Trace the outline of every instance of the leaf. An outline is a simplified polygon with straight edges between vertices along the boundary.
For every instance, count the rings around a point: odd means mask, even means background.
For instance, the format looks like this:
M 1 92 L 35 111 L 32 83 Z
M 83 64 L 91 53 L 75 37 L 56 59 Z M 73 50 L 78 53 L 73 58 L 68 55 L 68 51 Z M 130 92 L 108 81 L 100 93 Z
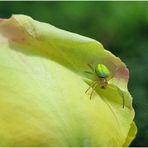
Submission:
M 132 130 L 131 140 L 135 136 L 136 133 L 134 128 L 131 129 L 131 124 L 134 118 L 134 111 L 132 107 L 132 98 L 127 89 L 128 77 L 128 70 L 123 62 L 108 51 L 104 49 L 100 43 L 92 39 L 62 30 L 48 24 L 36 21 L 29 17 L 24 15 L 14 15 L 8 19 L 2 19 L 0 22 L 0 80 L 0 143 L 1 146 L 123 146 L 127 138 L 130 130 Z M 89 95 L 84 93 L 94 78 L 84 71 L 89 71 L 88 63 L 95 67 L 99 62 L 106 65 L 114 75 L 113 79 L 109 81 L 109 87 L 105 89 L 100 89 L 98 86 L 91 100 L 89 99 Z M 118 88 L 123 92 L 125 100 L 125 108 L 122 107 L 122 96 L 116 88 Z

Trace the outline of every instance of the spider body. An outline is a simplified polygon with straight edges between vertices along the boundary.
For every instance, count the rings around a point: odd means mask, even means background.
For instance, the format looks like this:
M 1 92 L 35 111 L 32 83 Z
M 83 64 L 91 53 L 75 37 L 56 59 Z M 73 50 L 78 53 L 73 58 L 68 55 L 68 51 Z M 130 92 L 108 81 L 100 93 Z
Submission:
M 103 64 L 98 64 L 95 69 L 95 73 L 96 73 L 98 77 L 105 78 L 109 77 L 110 76 L 110 72 L 108 68 Z
M 103 64 L 98 64 L 95 69 L 95 73 L 98 78 L 99 84 L 100 82 L 100 87 L 102 88 L 106 88 L 108 86 L 108 82 L 107 78 L 110 76 L 110 72 L 108 68 Z
M 88 63 L 88 65 L 92 72 L 85 71 L 87 72 L 87 73 L 95 75 L 96 79 L 96 80 L 92 82 L 90 86 L 86 91 L 85 94 L 91 87 L 92 89 L 92 91 L 90 95 L 90 100 L 95 89 L 98 85 L 98 83 L 101 89 L 106 89 L 108 86 L 109 85 L 108 82 L 110 80 L 115 76 L 111 74 L 109 69 L 103 64 L 97 64 L 97 67 L 96 65 L 95 69 L 90 65 Z M 116 86 L 114 86 L 118 91 L 121 95 L 122 96 L 123 104 L 123 109 L 124 107 L 124 101 L 125 103 L 124 99 L 124 96 L 121 90 L 121 89 Z

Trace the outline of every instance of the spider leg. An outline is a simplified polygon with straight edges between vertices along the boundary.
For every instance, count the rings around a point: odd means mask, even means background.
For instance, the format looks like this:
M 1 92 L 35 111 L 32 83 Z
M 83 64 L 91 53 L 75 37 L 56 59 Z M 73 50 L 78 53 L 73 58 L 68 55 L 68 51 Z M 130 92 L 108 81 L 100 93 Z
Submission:
M 115 75 L 110 75 L 112 76 L 108 77 L 108 81 L 112 79 L 114 76 Z
M 91 87 L 92 88 L 93 88 L 97 81 L 93 81 L 86 91 L 84 92 L 87 93 Z
M 94 73 L 87 71 L 83 71 L 88 74 L 94 75 Z
M 93 86 L 92 91 L 90 95 L 90 101 L 91 99 L 93 94 L 97 85 L 97 83 L 95 83 L 94 88 Z
M 121 94 L 123 103 L 123 109 L 125 105 L 125 100 L 124 95 L 122 91 L 119 87 L 116 87 L 119 93 Z
M 88 66 L 94 73 L 95 69 L 91 66 L 93 65 L 88 64 Z

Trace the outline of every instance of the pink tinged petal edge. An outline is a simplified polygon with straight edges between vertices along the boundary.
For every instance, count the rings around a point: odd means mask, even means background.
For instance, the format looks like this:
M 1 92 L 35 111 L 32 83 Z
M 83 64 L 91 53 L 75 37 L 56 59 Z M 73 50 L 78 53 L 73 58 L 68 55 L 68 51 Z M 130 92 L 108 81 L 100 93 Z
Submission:
M 8 19 L 6 19 L 0 18 L 0 23 L 6 20 Z
M 22 27 L 15 19 L 15 18 L 12 17 L 8 19 L 2 19 L 4 20 L 0 21 L 1 29 L 1 31 L 3 35 L 4 36 L 9 39 L 10 42 L 13 42 L 22 44 L 26 44 L 28 40 L 28 38 L 26 38 L 26 33 L 24 29 Z
M 7 38 L 8 38 L 9 42 L 15 43 L 23 45 L 28 46 L 32 45 L 37 46 L 38 42 L 38 40 L 36 40 L 31 36 L 30 35 L 25 29 L 25 28 L 21 26 L 17 20 L 13 16 L 8 19 L 0 19 L 0 23 L 2 30 L 3 35 Z M 107 54 L 107 57 L 105 59 L 107 66 L 109 66 L 113 74 L 115 73 L 115 76 L 117 79 L 121 79 L 121 78 L 126 82 L 124 83 L 128 83 L 129 76 L 129 72 L 124 63 L 122 63 L 120 59 L 115 57 L 116 56 L 110 56 L 110 54 Z M 115 69 L 117 68 L 119 69 L 115 72 Z M 120 65 L 118 65 L 116 64 L 120 62 Z

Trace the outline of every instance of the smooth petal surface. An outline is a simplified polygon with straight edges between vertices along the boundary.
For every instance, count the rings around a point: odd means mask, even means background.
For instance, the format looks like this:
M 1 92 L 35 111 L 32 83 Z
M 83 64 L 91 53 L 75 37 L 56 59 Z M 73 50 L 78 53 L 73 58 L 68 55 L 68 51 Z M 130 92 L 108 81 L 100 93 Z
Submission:
M 14 15 L 9 19 L 1 19 L 0 24 L 0 95 L 0 146 L 128 146 L 136 134 L 136 129 L 130 127 L 133 125 L 134 113 L 132 106 L 132 98 L 127 89 L 128 77 L 128 70 L 123 62 L 112 54 L 104 49 L 100 43 L 92 39 L 85 37 L 59 29 L 49 24 L 38 22 L 27 16 L 21 15 Z M 90 64 L 94 67 L 99 63 L 105 64 L 110 70 L 114 77 L 113 79 L 109 81 L 109 86 L 115 86 L 103 90 L 98 87 L 91 101 L 85 92 L 93 78 L 84 72 L 89 70 L 87 64 Z M 123 92 L 125 100 L 125 108 L 122 107 L 122 95 L 117 91 L 116 87 L 119 87 Z M 130 140 L 127 138 L 130 133 Z

